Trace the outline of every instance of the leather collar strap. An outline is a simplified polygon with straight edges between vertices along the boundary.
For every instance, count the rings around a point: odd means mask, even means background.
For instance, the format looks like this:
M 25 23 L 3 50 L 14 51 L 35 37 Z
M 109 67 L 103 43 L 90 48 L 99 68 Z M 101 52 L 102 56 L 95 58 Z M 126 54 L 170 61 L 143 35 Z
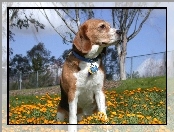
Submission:
M 77 54 L 76 52 L 72 51 L 73 55 L 77 58 L 81 60 L 89 63 L 93 63 L 98 61 L 99 56 L 98 56 L 95 58 L 90 59 L 92 58 L 86 58 Z

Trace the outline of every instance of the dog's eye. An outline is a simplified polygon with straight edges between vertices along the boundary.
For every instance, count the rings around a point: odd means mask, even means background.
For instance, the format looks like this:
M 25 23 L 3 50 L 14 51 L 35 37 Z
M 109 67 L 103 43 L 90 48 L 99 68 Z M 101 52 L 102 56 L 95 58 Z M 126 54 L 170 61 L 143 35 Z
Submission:
M 105 29 L 106 27 L 103 23 L 100 27 L 101 29 Z

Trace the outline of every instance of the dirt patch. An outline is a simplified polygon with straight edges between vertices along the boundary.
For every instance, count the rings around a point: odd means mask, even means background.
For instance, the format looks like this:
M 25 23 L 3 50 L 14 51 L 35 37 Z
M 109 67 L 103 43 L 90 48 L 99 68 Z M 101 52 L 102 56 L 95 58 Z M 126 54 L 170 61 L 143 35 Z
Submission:
M 121 81 L 107 81 L 109 80 L 105 81 L 104 87 L 105 89 L 116 88 L 120 86 L 122 84 Z
M 53 86 L 51 87 L 47 87 L 41 88 L 31 89 L 15 90 L 11 90 L 9 93 L 10 96 L 23 95 L 43 95 L 47 94 L 47 93 L 51 95 L 52 94 L 60 94 L 60 87 L 58 86 Z M 121 85 L 121 82 L 115 81 L 106 81 L 104 87 L 106 89 L 113 88 L 113 87 L 115 88 Z
M 23 95 L 43 95 L 47 94 L 47 93 L 51 95 L 52 94 L 59 94 L 60 92 L 60 87 L 58 86 L 54 86 L 50 87 L 46 87 L 42 88 L 30 89 L 16 90 L 11 90 L 9 93 L 10 96 Z

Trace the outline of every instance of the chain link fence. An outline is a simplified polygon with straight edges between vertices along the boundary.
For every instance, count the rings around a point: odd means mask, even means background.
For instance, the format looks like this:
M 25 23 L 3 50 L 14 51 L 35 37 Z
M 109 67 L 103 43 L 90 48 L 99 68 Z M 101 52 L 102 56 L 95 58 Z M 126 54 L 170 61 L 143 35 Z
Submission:
M 168 71 L 168 74 L 171 74 L 171 76 L 174 76 L 174 51 L 171 51 L 167 53 L 168 54 L 167 58 L 167 62 L 171 62 L 171 66 L 166 67 L 166 59 L 166 52 L 155 53 L 151 54 L 142 55 L 138 56 L 126 57 L 125 66 L 127 79 L 136 78 L 149 77 L 162 76 L 166 75 L 166 68 L 171 71 Z M 58 85 L 61 73 L 61 69 L 60 67 L 58 68 L 52 68 L 46 71 L 40 71 L 29 73 L 23 74 L 19 71 L 16 75 L 10 75 L 9 78 L 9 90 L 19 89 L 23 89 L 34 88 L 51 86 Z M 120 80 L 120 73 L 118 61 L 110 60 L 106 60 L 105 64 L 106 75 L 106 79 L 115 81 Z M 109 66 L 106 64 L 110 64 Z
M 126 68 L 127 78 L 131 78 L 148 77 L 152 77 L 166 75 L 166 52 L 162 52 L 158 53 L 148 54 L 145 55 L 129 57 L 126 58 Z
M 58 85 L 59 83 L 61 71 L 61 69 L 59 68 L 55 69 L 53 69 L 45 71 L 39 71 L 28 73 L 23 74 L 19 71 L 16 75 L 10 75 L 9 80 L 9 90 L 26 89 L 31 88 L 46 87 Z
M 149 77 L 161 76 L 166 75 L 166 52 L 158 52 L 160 53 L 155 53 L 143 55 L 128 57 L 126 57 L 125 64 L 126 77 L 127 79 Z M 106 73 L 106 77 L 107 79 L 111 79 L 116 81 L 120 80 L 120 73 L 119 64 L 115 65 L 112 65 L 112 67 L 106 65 L 105 67 Z M 107 60 L 108 64 L 112 64 L 114 62 L 112 61 Z M 109 73 L 108 69 L 116 69 L 111 71 L 114 71 L 111 73 Z

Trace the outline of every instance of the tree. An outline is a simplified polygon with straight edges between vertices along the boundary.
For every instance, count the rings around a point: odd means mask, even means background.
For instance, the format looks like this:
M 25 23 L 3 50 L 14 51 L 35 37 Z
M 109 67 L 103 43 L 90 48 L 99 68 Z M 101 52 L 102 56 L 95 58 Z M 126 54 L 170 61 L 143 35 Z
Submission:
M 130 74 L 127 73 L 127 78 L 131 79 L 134 78 L 140 78 L 139 72 L 138 71 L 134 71 Z
M 9 70 L 10 74 L 17 74 L 18 72 L 25 73 L 29 73 L 27 72 L 31 71 L 31 67 L 29 63 L 28 58 L 25 56 L 20 55 L 22 54 L 16 54 L 11 60 L 9 64 L 10 68 L 9 66 Z
M 117 50 L 119 55 L 120 63 L 120 78 L 121 80 L 125 80 L 126 78 L 125 63 L 125 59 L 127 52 L 127 43 L 132 39 L 139 33 L 143 26 L 143 25 L 149 17 L 151 12 L 152 12 L 152 9 L 142 9 L 136 8 L 138 9 L 111 9 L 112 22 L 114 27 L 117 25 L 118 28 L 123 32 L 122 37 L 123 42 L 116 47 Z M 54 10 L 64 23 L 65 24 L 64 29 L 67 29 L 63 32 L 62 33 L 61 27 L 57 28 L 52 24 L 46 12 L 46 10 L 41 11 L 45 17 L 51 25 L 56 32 L 62 37 L 64 43 L 72 43 L 73 37 L 76 33 L 74 29 L 78 29 L 82 21 L 92 18 L 95 16 L 93 9 L 92 8 L 90 9 L 56 9 Z M 81 17 L 85 14 L 88 17 Z M 56 6 L 56 4 L 54 3 L 52 4 Z M 83 20 L 79 18 L 84 18 Z M 75 5 L 77 5 L 76 2 Z M 127 4 L 132 4 L 130 3 L 129 3 Z
M 56 13 L 58 15 L 65 25 L 63 27 L 62 25 L 59 27 L 55 27 L 50 19 L 48 15 L 48 11 L 50 10 L 44 9 L 40 9 L 40 11 L 43 15 L 48 21 L 52 27 L 61 38 L 62 36 L 63 43 L 65 44 L 72 43 L 74 37 L 82 22 L 88 19 L 93 18 L 94 18 L 94 11 L 91 9 L 54 9 L 54 10 Z M 57 6 L 55 2 L 52 2 L 55 7 Z M 75 3 L 75 6 L 78 6 L 78 3 Z
M 27 57 L 28 57 L 31 64 L 32 64 L 32 68 L 34 71 L 43 70 L 47 68 L 50 62 L 50 54 L 51 52 L 45 48 L 45 47 L 43 43 L 38 43 L 38 44 L 34 46 L 31 50 L 27 51 Z
M 143 25 L 149 17 L 151 12 L 152 12 L 152 9 L 113 9 L 111 10 L 113 22 L 113 25 L 115 28 L 117 24 L 118 28 L 122 31 L 122 40 L 123 40 L 121 44 L 120 44 L 116 47 L 119 52 L 120 64 L 120 78 L 121 80 L 125 80 L 126 78 L 125 64 L 125 60 L 127 52 L 127 43 L 132 39 L 139 33 L 143 26 Z M 131 28 L 133 29 L 131 33 L 129 32 Z
M 106 74 L 106 79 L 118 80 L 118 78 L 116 77 L 120 76 L 119 70 L 118 55 L 117 50 L 116 50 L 113 48 L 107 48 L 105 57 L 103 61 L 105 66 Z
M 71 49 L 67 49 L 69 50 L 65 50 L 62 55 L 62 58 L 64 62 L 65 60 L 70 52 L 71 52 Z
M 44 29 L 44 25 L 38 21 L 34 19 L 32 13 L 28 14 L 27 15 L 26 10 L 22 9 L 13 8 L 15 7 L 19 7 L 20 5 L 20 3 L 18 2 L 2 2 L 2 40 L 5 40 L 4 42 L 6 41 L 6 38 L 10 40 L 11 41 L 15 41 L 14 37 L 15 33 L 14 34 L 13 28 L 17 28 L 20 29 L 24 28 L 28 28 L 30 24 L 34 25 L 37 31 L 40 27 L 40 29 Z M 7 65 L 5 64 L 10 62 L 11 62 L 11 58 L 10 58 L 13 53 L 13 49 L 11 48 L 10 47 L 7 51 L 6 49 L 7 49 L 6 43 L 3 43 L 2 42 L 3 48 L 3 53 L 2 51 L 3 60 L 2 58 L 3 64 L 3 65 Z M 6 57 L 6 54 L 9 54 L 9 62 L 8 61 Z M 26 58 L 21 56 L 25 61 Z M 9 30 L 7 30 L 7 25 L 9 28 Z M 7 9 L 11 7 L 14 7 L 10 9 Z M 8 19 L 10 21 L 7 21 L 7 17 Z M 7 32 L 8 32 L 8 36 L 7 37 Z M 9 49 L 9 53 L 7 53 L 8 51 Z M 25 17 L 22 17 L 23 16 Z
M 15 35 L 12 30 L 15 26 L 16 27 L 19 29 L 25 28 L 28 29 L 30 24 L 33 24 L 36 29 L 37 33 L 39 28 L 42 29 L 46 28 L 45 27 L 43 24 L 33 18 L 33 14 L 31 12 L 28 16 L 25 9 L 9 9 L 9 40 L 11 41 L 13 40 L 14 42 L 14 35 Z M 22 17 L 23 16 L 25 17 Z

